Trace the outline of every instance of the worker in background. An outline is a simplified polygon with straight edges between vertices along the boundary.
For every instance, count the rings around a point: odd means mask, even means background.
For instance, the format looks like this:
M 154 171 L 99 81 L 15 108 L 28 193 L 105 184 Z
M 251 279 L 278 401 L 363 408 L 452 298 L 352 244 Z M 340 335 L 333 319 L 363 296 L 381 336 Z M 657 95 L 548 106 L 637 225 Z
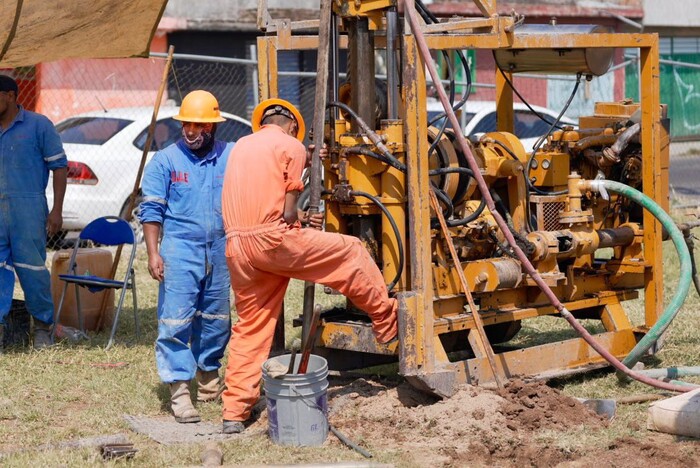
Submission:
M 47 117 L 27 110 L 17 104 L 18 88 L 16 81 L 8 76 L 0 75 L 0 353 L 2 349 L 4 322 L 11 308 L 16 272 L 24 293 L 26 307 L 33 318 L 33 345 L 35 349 L 40 349 L 51 345 L 51 327 L 53 323 L 54 309 L 50 286 L 50 274 L 45 264 L 47 235 L 58 234 L 62 226 L 62 211 L 67 179 L 67 161 L 61 140 L 53 124 Z M 45 193 L 49 177 L 49 171 L 53 171 L 53 207 L 49 212 Z
M 252 119 L 254 133 L 239 140 L 230 157 L 225 176 L 223 194 L 223 214 L 227 237 L 226 256 L 235 298 L 238 320 L 232 331 L 225 377 L 226 388 L 223 394 L 223 433 L 238 433 L 243 431 L 253 406 L 259 398 L 262 363 L 267 359 L 289 278 L 312 281 L 338 290 L 369 315 L 376 339 L 381 343 L 392 341 L 397 335 L 397 301 L 389 296 L 381 272 L 358 238 L 320 231 L 324 215 L 304 216 L 312 229 L 302 229 L 297 210 L 297 199 L 303 188 L 301 178 L 303 169 L 310 162 L 310 153 L 301 142 L 304 137 L 304 121 L 297 108 L 282 99 L 267 99 L 255 108 Z
M 197 378 L 197 401 L 204 402 L 216 400 L 220 393 L 220 362 L 230 335 L 230 286 L 224 253 L 226 243 L 221 212 L 221 191 L 226 164 L 233 144 L 215 140 L 217 123 L 224 121 L 216 98 L 208 91 L 196 90 L 184 97 L 178 114 L 173 118 L 182 122 L 182 139 L 156 153 L 145 169 L 142 185 L 143 196 L 139 216 L 142 223 L 148 256 L 148 269 L 152 278 L 160 282 L 157 313 L 158 321 L 158 335 L 155 347 L 157 368 L 162 381 L 170 386 L 171 408 L 176 421 L 183 423 L 200 422 L 199 413 L 193 405 L 189 390 L 190 380 Z M 158 244 L 162 232 L 160 250 Z

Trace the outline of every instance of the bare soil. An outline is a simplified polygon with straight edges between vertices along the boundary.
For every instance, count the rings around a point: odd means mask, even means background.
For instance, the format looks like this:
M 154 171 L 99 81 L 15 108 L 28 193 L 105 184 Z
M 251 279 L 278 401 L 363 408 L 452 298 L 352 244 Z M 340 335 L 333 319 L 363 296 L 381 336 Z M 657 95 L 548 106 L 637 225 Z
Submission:
M 328 391 L 330 423 L 359 445 L 371 451 L 395 452 L 399 466 L 461 467 L 466 466 L 486 466 L 583 467 L 587 466 L 638 467 L 653 464 L 658 467 L 673 466 L 700 466 L 700 444 L 692 441 L 678 441 L 670 436 L 652 433 L 643 441 L 628 437 L 619 439 L 606 448 L 583 451 L 550 447 L 539 434 L 565 433 L 574 430 L 596 431 L 606 427 L 607 421 L 580 403 L 541 382 L 529 382 L 519 379 L 512 380 L 500 391 L 464 385 L 451 399 L 442 400 L 423 394 L 406 383 L 394 383 L 360 378 L 349 383 L 332 381 Z M 264 412 L 256 424 L 260 428 L 266 427 L 267 421 Z M 330 435 L 326 444 L 340 444 L 335 437 Z

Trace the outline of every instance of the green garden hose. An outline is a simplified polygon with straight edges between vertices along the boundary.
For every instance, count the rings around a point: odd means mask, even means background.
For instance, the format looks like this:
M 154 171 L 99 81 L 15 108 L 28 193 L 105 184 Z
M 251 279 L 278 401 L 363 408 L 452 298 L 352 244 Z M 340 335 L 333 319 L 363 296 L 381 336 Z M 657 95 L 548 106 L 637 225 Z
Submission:
M 690 254 L 683 235 L 671 217 L 657 204 L 650 198 L 639 191 L 622 183 L 608 180 L 595 180 L 588 182 L 588 186 L 606 196 L 606 191 L 617 193 L 637 203 L 650 212 L 662 225 L 669 235 L 678 253 L 680 261 L 680 276 L 678 285 L 670 302 L 659 319 L 639 342 L 622 362 L 626 367 L 633 367 L 639 360 L 658 340 L 672 322 L 687 296 L 692 280 L 692 266 Z

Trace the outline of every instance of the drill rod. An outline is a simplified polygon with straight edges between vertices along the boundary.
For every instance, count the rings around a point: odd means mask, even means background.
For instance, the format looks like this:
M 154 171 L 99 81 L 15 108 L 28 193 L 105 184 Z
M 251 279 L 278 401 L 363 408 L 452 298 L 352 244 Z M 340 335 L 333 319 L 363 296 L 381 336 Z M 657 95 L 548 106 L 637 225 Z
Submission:
M 321 190 L 321 170 L 320 151 L 323 145 L 323 140 L 328 87 L 328 72 L 331 22 L 332 16 L 332 0 L 321 0 L 321 12 L 319 26 L 319 47 L 318 52 L 313 124 L 314 140 L 315 147 L 313 152 L 310 170 L 310 197 L 308 215 L 319 213 Z M 312 281 L 304 281 L 304 296 L 302 320 L 302 349 L 304 349 L 309 333 L 313 312 L 315 285 Z

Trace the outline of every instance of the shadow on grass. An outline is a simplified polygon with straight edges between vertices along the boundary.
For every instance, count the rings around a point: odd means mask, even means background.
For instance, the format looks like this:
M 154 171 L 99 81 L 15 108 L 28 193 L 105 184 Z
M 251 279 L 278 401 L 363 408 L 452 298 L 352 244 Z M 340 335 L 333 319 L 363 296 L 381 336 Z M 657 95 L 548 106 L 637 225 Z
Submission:
M 170 413 L 170 392 L 168 384 L 160 382 L 153 385 L 152 390 L 156 397 L 160 403 L 160 411 L 166 413 Z

